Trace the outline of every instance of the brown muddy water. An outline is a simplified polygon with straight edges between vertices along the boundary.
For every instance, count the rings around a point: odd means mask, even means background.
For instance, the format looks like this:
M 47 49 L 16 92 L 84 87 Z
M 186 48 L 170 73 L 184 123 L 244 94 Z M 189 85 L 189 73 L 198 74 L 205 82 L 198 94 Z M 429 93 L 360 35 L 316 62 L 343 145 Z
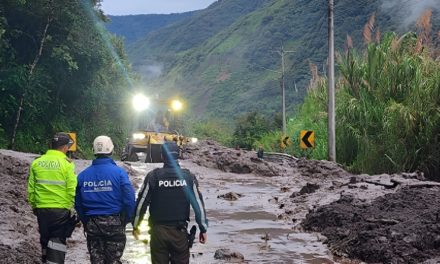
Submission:
M 245 259 L 243 263 L 308 263 L 312 264 L 335 263 L 332 259 L 330 251 L 319 240 L 317 235 L 313 234 L 294 231 L 291 226 L 283 220 L 279 220 L 277 216 L 282 212 L 273 200 L 274 196 L 280 197 L 280 184 L 286 181 L 286 177 L 275 177 L 267 178 L 250 174 L 234 174 L 206 168 L 187 161 L 182 161 L 182 167 L 190 169 L 198 178 L 204 198 L 209 221 L 208 238 L 208 243 L 203 245 L 196 241 L 191 251 L 191 263 L 233 263 L 233 261 L 218 260 L 214 259 L 215 250 L 223 248 L 242 253 Z M 143 236 L 140 241 L 133 240 L 131 233 L 127 233 L 127 244 L 124 256 L 125 263 L 150 263 L 149 246 L 147 242 L 149 238 L 147 232 L 143 232 Z M 139 189 L 144 177 L 148 171 L 161 165 L 137 163 L 125 163 L 136 189 Z M 216 197 L 229 192 L 233 192 L 244 195 L 235 201 L 228 201 Z M 265 241 L 265 236 L 270 239 Z

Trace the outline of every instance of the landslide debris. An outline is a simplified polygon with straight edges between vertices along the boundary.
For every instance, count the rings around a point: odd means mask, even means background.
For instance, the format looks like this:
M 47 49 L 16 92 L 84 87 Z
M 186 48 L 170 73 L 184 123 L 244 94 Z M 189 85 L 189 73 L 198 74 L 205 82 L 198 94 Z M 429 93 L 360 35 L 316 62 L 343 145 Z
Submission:
M 303 195 L 304 194 L 308 194 L 313 193 L 317 190 L 319 189 L 319 185 L 310 183 L 307 183 L 306 185 L 302 187 L 300 191 L 297 193 L 291 193 L 293 194 L 289 197 L 292 198 Z
M 263 159 L 257 159 L 255 151 L 236 150 L 223 147 L 212 141 L 202 141 L 195 145 L 188 145 L 183 158 L 202 166 L 234 173 L 249 173 L 264 176 L 276 176 L 269 180 L 278 188 L 279 192 L 273 194 L 273 202 L 277 209 L 277 218 L 292 224 L 297 228 L 305 218 L 303 226 L 306 230 L 322 232 L 327 237 L 327 241 L 332 251 L 337 255 L 363 260 L 370 263 L 439 263 L 440 255 L 440 234 L 438 224 L 440 183 L 421 181 L 424 175 L 412 174 L 353 175 L 347 172 L 337 164 L 332 162 L 267 156 Z M 26 200 L 26 179 L 30 161 L 34 158 L 27 154 L 1 150 L 0 155 L 0 178 L 4 181 L 0 188 L 0 222 L 0 257 L 7 263 L 39 263 L 39 252 L 37 222 Z M 220 252 L 217 256 L 243 261 L 239 254 L 225 254 Z M 72 249 L 86 253 L 86 246 L 79 247 L 83 237 L 79 237 L 74 242 L 78 243 Z M 231 192 L 221 199 L 239 199 L 239 194 Z M 75 164 L 80 168 L 84 168 L 90 161 L 75 160 Z M 264 251 L 271 246 L 266 241 L 259 249 Z M 142 177 L 133 182 L 136 187 L 142 184 Z
M 229 172 L 243 174 L 253 173 L 258 175 L 267 176 L 274 176 L 283 175 L 286 173 L 286 169 L 276 164 L 257 158 L 257 155 L 255 151 L 237 150 L 221 146 L 217 142 L 210 140 L 206 140 L 193 144 L 185 145 L 184 156 L 185 159 L 189 159 L 198 165 L 209 168 L 219 169 L 225 172 Z
M 294 165 L 302 176 L 313 178 L 327 178 L 333 176 L 337 176 L 341 178 L 349 177 L 353 175 L 346 171 L 338 164 L 330 161 L 322 160 L 310 160 L 303 158 L 298 159 Z
M 320 232 L 328 238 L 328 243 L 333 253 L 337 255 L 361 260 L 370 263 L 423 263 L 439 263 L 429 259 L 440 258 L 440 187 L 434 185 L 429 188 L 414 185 L 405 187 L 394 193 L 387 194 L 374 200 L 370 204 L 349 196 L 342 196 L 339 200 L 328 205 L 323 206 L 307 215 L 302 225 L 308 231 Z
M 234 251 L 229 250 L 231 249 L 226 249 L 222 248 L 215 251 L 214 257 L 215 259 L 226 260 L 230 262 L 242 262 L 244 259 L 243 253 L 242 255 L 241 253 Z
M 0 179 L 2 183 L 0 186 L 0 231 L 1 235 L 0 240 L 0 258 L 2 263 L 39 263 L 40 257 L 40 253 L 39 238 L 36 218 L 27 202 L 27 187 L 26 182 L 30 160 L 15 157 L 0 153 Z
M 211 140 L 204 140 L 194 144 L 185 145 L 183 157 L 195 163 L 200 166 L 222 170 L 222 171 L 240 174 L 246 174 L 251 173 L 256 175 L 273 177 L 274 176 L 294 176 L 299 175 L 311 178 L 322 178 L 335 177 L 342 178 L 349 177 L 352 175 L 343 169 L 339 164 L 323 160 L 308 160 L 304 158 L 299 159 L 282 153 L 274 154 L 266 153 L 263 159 L 257 158 L 257 153 L 254 151 L 249 151 L 241 149 L 234 149 L 225 147 L 220 145 L 216 142 Z
M 238 193 L 232 192 L 228 192 L 228 193 L 216 196 L 218 197 L 216 198 L 219 198 L 230 201 L 235 201 L 242 197 L 243 195 Z

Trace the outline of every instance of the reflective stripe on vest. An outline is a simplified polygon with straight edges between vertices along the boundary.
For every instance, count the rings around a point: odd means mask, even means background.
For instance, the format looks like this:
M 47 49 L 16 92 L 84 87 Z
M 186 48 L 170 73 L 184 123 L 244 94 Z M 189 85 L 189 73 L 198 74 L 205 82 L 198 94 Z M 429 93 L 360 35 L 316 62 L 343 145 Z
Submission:
M 42 180 L 38 179 L 37 182 L 37 183 L 41 184 L 56 185 L 64 185 L 65 187 L 66 183 L 65 181 L 46 180 Z

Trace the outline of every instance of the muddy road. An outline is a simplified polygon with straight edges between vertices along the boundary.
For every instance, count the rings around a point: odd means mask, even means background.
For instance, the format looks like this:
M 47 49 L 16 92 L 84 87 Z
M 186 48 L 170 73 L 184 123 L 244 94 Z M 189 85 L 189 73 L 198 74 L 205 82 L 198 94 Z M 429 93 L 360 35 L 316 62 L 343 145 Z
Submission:
M 325 246 L 319 242 L 316 235 L 293 231 L 292 226 L 277 217 L 282 213 L 274 199 L 274 194 L 280 193 L 283 177 L 277 177 L 267 178 L 250 174 L 237 174 L 224 172 L 214 169 L 202 167 L 188 161 L 181 161 L 181 167 L 190 169 L 198 177 L 204 197 L 209 221 L 208 244 L 202 245 L 196 242 L 191 252 L 191 263 L 225 263 L 225 261 L 214 259 L 215 251 L 222 248 L 240 252 L 244 257 L 244 261 L 232 260 L 237 262 L 252 263 L 334 263 Z M 131 263 L 139 263 L 143 260 L 148 259 L 148 246 L 141 242 L 130 239 L 129 243 L 135 247 L 128 247 L 124 257 Z M 135 187 L 139 187 L 146 172 L 157 166 L 155 165 L 138 163 L 125 163 L 129 168 Z M 226 200 L 218 197 L 231 192 L 242 195 L 236 200 Z
M 191 263 L 334 263 L 330 253 L 324 245 L 319 242 L 316 235 L 292 230 L 292 225 L 279 218 L 283 211 L 279 207 L 276 197 L 288 196 L 289 194 L 280 191 L 286 180 L 285 176 L 269 177 L 264 177 L 252 174 L 238 174 L 200 166 L 188 160 L 182 160 L 181 167 L 190 169 L 198 177 L 205 200 L 209 222 L 208 243 L 203 246 L 196 241 L 191 253 Z M 0 257 L 9 257 L 11 263 L 38 263 L 39 250 L 36 220 L 26 202 L 26 178 L 29 165 L 36 155 L 5 151 L 1 151 L 0 158 L 3 168 L 0 176 L 11 183 L 3 186 L 7 193 L 15 193 L 16 187 L 21 186 L 17 193 L 20 203 L 13 207 L 16 202 L 12 197 L 1 197 L 2 205 L 8 203 L 13 209 L 2 207 L 0 214 L 2 218 L 2 233 L 10 235 L 8 239 L 4 236 L 0 239 Z M 131 225 L 128 225 L 127 245 L 123 258 L 124 263 L 150 263 L 149 254 L 148 236 L 147 232 L 142 233 L 141 240 L 134 240 L 130 232 Z M 82 228 L 77 228 L 68 243 L 68 252 L 66 258 L 66 263 L 89 263 L 89 258 Z M 147 172 L 161 164 L 147 164 L 139 162 L 118 163 L 129 172 L 130 178 L 136 190 L 139 189 Z M 214 256 L 217 249 L 229 249 L 243 255 L 244 259 L 216 260 Z M 74 160 L 77 174 L 88 166 L 91 161 L 83 160 Z M 243 195 L 238 199 L 232 202 L 218 197 L 230 192 Z
M 440 249 L 438 221 L 440 211 L 437 203 L 440 199 L 438 183 L 423 181 L 423 175 L 418 174 L 372 175 L 352 175 L 336 164 L 324 161 L 298 160 L 294 158 L 268 157 L 264 160 L 256 159 L 256 152 L 228 149 L 211 142 L 205 142 L 187 149 L 184 159 L 180 162 L 182 167 L 190 169 L 198 178 L 204 197 L 209 221 L 208 244 L 202 245 L 196 241 L 191 253 L 191 263 L 362 263 L 439 263 Z M 0 230 L 2 235 L 0 239 L 0 258 L 8 263 L 39 263 L 39 249 L 36 219 L 26 201 L 26 181 L 29 164 L 37 155 L 0 150 L 0 177 L 3 183 L 0 187 Z M 148 236 L 146 230 L 140 240 L 134 240 L 130 232 L 132 226 L 128 225 L 126 249 L 123 258 L 124 263 L 150 263 Z M 83 230 L 79 227 L 69 241 L 66 263 L 89 263 Z M 138 162 L 117 163 L 127 170 L 136 191 L 140 188 L 146 173 L 161 165 Z M 87 160 L 75 160 L 76 172 L 80 172 L 92 162 Z M 236 258 L 224 258 L 229 249 Z M 383 258 L 371 258 L 378 255 Z M 429 203 L 423 201 L 429 199 Z

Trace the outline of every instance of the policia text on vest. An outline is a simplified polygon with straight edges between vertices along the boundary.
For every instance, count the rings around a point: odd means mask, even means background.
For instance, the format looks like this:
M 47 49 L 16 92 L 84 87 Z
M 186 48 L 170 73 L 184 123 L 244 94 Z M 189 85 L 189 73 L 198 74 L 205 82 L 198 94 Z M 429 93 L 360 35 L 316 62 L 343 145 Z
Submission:
M 159 180 L 159 182 L 158 186 L 161 187 L 166 187 L 164 188 L 171 187 L 178 187 L 187 186 L 187 184 L 185 180 L 172 180 L 174 181 L 168 180 Z

